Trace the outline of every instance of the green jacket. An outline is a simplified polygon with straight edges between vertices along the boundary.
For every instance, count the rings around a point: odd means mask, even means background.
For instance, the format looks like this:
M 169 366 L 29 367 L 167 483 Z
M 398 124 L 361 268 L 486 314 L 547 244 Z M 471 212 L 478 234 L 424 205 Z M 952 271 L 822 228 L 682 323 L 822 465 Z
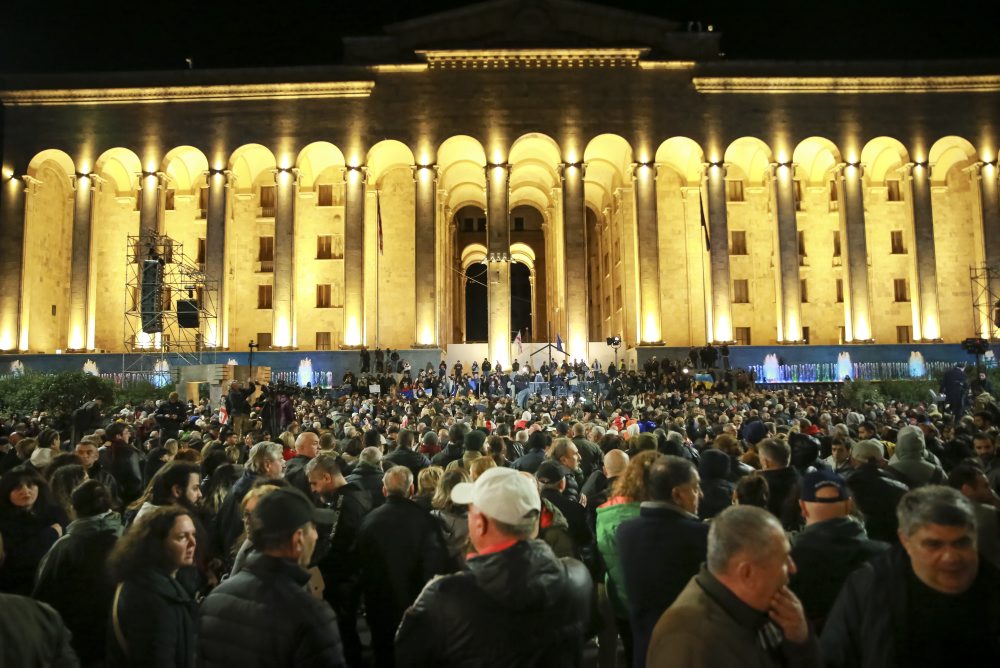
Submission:
M 628 619 L 628 609 L 624 586 L 624 576 L 618 554 L 616 531 L 623 522 L 639 516 L 640 503 L 628 501 L 623 497 L 612 497 L 607 503 L 596 509 L 596 535 L 597 545 L 606 567 L 606 585 L 609 597 L 616 615 L 621 618 Z

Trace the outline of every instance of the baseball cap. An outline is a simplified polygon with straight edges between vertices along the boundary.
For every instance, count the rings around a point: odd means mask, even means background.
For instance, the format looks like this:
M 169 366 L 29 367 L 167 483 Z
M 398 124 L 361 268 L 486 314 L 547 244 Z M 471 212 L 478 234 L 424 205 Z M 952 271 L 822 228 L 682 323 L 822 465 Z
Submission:
M 322 525 L 331 525 L 336 521 L 337 513 L 332 510 L 317 508 L 303 492 L 294 488 L 280 488 L 261 497 L 252 513 L 260 531 L 267 534 L 294 531 L 309 522 Z
M 802 478 L 801 487 L 801 500 L 806 502 L 825 503 L 834 503 L 847 500 L 849 496 L 845 480 L 838 474 L 828 470 L 816 470 L 807 474 Z M 828 488 L 837 490 L 837 496 L 829 496 L 817 497 L 817 491 Z
M 548 484 L 555 483 L 562 479 L 568 474 L 568 470 L 558 462 L 553 460 L 545 460 L 540 465 L 535 474 L 536 479 L 543 484 Z
M 524 519 L 532 512 L 540 512 L 541 503 L 536 483 L 530 477 L 512 469 L 499 467 L 487 470 L 473 483 L 460 483 L 452 489 L 451 500 L 458 505 L 475 504 L 480 511 L 487 516 L 507 524 L 516 524 Z

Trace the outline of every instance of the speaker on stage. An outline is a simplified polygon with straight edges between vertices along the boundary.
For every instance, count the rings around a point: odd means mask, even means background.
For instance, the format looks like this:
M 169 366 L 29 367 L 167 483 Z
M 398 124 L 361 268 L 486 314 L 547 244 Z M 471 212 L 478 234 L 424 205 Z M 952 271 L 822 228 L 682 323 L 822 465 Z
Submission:
M 196 299 L 179 299 L 177 302 L 177 319 L 179 327 L 184 328 L 198 328 L 200 323 L 199 309 Z
M 143 261 L 141 272 L 140 303 L 141 331 L 148 334 L 163 332 L 162 313 L 162 297 L 161 290 L 163 275 L 163 267 L 159 259 L 148 259 Z

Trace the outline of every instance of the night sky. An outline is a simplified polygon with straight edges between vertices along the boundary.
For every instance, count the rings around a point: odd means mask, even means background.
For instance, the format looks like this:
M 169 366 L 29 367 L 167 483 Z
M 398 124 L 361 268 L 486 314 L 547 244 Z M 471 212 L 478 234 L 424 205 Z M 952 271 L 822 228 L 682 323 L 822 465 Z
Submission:
M 0 72 L 94 71 L 186 68 L 185 58 L 192 57 L 196 68 L 281 66 L 336 64 L 341 58 L 341 35 L 377 34 L 382 25 L 472 3 L 441 0 L 418 2 L 299 0 L 226 2 L 218 1 L 199 3 L 128 2 L 111 5 L 65 1 L 44 6 L 26 2 L 6 2 L 0 15 Z M 699 20 L 723 32 L 722 50 L 727 59 L 860 60 L 1000 58 L 1000 2 L 959 0 L 933 3 L 840 0 L 830 3 L 777 0 L 765 2 L 738 2 L 734 0 L 678 1 L 624 0 L 598 3 L 681 21 Z

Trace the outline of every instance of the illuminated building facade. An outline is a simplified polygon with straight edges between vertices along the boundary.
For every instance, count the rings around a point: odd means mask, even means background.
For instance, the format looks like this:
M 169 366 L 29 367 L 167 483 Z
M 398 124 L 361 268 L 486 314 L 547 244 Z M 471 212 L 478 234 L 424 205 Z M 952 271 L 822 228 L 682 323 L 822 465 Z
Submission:
M 587 357 L 588 344 L 620 333 L 626 346 L 690 346 L 709 340 L 759 344 L 935 341 L 954 342 L 990 329 L 988 311 L 974 324 L 968 267 L 1000 263 L 997 166 L 1000 71 L 994 64 L 725 62 L 717 59 L 719 35 L 662 20 L 565 0 L 531 3 L 501 0 L 389 26 L 381 36 L 345 40 L 345 65 L 274 70 L 9 77 L 2 81 L 3 137 L 0 224 L 7 247 L 0 260 L 0 351 L 124 350 L 122 315 L 126 309 L 126 238 L 142 229 L 170 236 L 219 286 L 217 324 L 203 334 L 206 345 L 237 351 L 253 338 L 276 349 L 437 348 L 466 341 L 468 270 L 484 265 L 490 359 L 510 360 L 512 275 L 528 276 L 532 339 L 559 332 L 573 357 Z

